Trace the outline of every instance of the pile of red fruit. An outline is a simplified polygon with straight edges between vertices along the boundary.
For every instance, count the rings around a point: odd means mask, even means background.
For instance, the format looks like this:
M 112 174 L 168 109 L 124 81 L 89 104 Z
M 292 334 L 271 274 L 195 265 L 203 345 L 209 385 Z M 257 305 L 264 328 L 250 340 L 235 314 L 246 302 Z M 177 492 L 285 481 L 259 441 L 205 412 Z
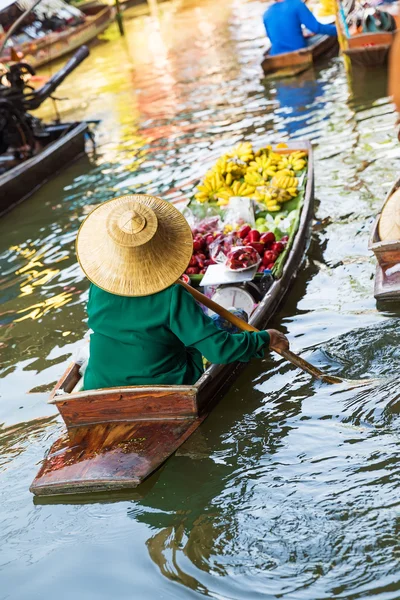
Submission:
M 190 260 L 188 267 L 185 272 L 187 275 L 205 274 L 208 266 L 215 263 L 210 256 L 209 246 L 213 244 L 217 238 L 223 238 L 223 234 L 219 232 L 203 234 L 197 230 L 193 230 L 193 254 Z
M 188 267 L 185 272 L 189 275 L 201 274 L 205 274 L 208 266 L 217 263 L 212 257 L 223 256 L 226 258 L 231 251 L 237 246 L 241 247 L 245 246 L 253 248 L 259 256 L 261 261 L 258 271 L 262 272 L 266 269 L 272 269 L 277 258 L 283 251 L 288 240 L 287 236 L 283 237 L 280 241 L 276 241 L 275 236 L 272 232 L 262 233 L 255 229 L 252 229 L 250 225 L 244 224 L 238 232 L 225 235 L 219 231 L 210 232 L 208 228 L 199 228 L 193 230 L 193 253 Z
M 241 246 L 232 249 L 228 254 L 227 258 L 226 265 L 230 270 L 238 271 L 248 269 L 260 263 L 260 257 L 257 251 L 251 246 Z
M 249 246 L 255 249 L 261 258 L 261 263 L 258 269 L 258 272 L 262 272 L 266 269 L 272 269 L 278 257 L 284 250 L 289 236 L 282 237 L 281 241 L 276 241 L 275 235 L 271 232 L 261 233 L 257 230 L 250 227 L 250 225 L 245 225 L 239 230 L 238 235 L 242 241 L 243 246 Z

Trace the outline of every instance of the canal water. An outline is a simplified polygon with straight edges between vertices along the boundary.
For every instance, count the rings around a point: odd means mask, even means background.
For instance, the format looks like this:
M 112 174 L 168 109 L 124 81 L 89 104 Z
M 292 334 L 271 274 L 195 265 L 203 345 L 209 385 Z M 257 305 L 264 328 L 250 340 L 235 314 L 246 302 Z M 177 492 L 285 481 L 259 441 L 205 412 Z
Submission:
M 400 168 L 400 152 L 393 109 L 386 96 L 384 73 L 359 74 L 349 82 L 341 58 L 334 58 L 295 80 L 262 82 L 259 62 L 265 45 L 261 16 L 267 5 L 259 1 L 231 0 L 179 0 L 160 4 L 157 12 L 126 12 L 126 38 L 121 40 L 113 26 L 85 63 L 57 91 L 62 118 L 99 119 L 96 154 L 80 160 L 0 221 L 0 397 L 0 600 L 41 600 L 45 598 L 92 600 L 140 600 L 212 598 L 222 600 L 368 598 L 387 600 L 400 599 L 400 436 L 398 370 L 399 361 L 400 315 L 396 307 L 377 307 L 373 297 L 374 261 L 367 249 L 372 220 Z M 73 243 L 86 206 L 129 192 L 156 194 L 172 201 L 184 200 L 192 191 L 193 183 L 220 154 L 241 139 L 263 144 L 290 138 L 311 138 L 315 148 L 317 215 L 324 222 L 316 228 L 304 267 L 272 324 L 288 333 L 293 349 L 329 373 L 353 378 L 374 377 L 379 381 L 362 388 L 323 385 L 272 355 L 250 364 L 196 434 L 141 488 L 127 494 L 58 502 L 34 500 L 28 489 L 44 453 L 64 428 L 45 398 L 84 337 L 87 284 L 76 262 Z M 55 114 L 51 101 L 40 112 L 48 118 Z M 47 76 L 56 66 L 42 70 Z

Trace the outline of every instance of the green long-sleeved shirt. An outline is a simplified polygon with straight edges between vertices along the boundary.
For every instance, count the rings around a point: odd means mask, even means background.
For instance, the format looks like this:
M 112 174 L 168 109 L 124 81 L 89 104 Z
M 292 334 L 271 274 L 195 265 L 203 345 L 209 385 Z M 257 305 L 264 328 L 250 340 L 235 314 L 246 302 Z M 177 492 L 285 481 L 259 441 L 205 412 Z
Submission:
M 262 358 L 264 348 L 269 346 L 269 334 L 265 331 L 233 334 L 218 329 L 189 293 L 181 285 L 174 285 L 158 293 L 143 297 L 128 297 L 113 295 L 91 284 L 87 310 L 89 318 L 89 326 L 93 331 L 90 340 L 90 356 L 84 379 L 84 389 L 94 389 L 135 385 L 174 385 L 195 383 L 203 371 L 202 354 L 212 363 L 225 364 L 237 361 L 246 362 L 255 357 Z

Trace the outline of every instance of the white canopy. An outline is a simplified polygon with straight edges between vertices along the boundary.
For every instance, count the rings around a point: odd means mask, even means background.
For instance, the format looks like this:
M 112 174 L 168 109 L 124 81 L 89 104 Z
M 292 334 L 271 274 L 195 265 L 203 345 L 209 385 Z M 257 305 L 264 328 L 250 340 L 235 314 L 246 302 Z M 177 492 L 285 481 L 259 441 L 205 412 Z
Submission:
M 62 0 L 41 0 L 37 6 L 35 7 L 34 11 L 39 17 L 43 15 L 51 15 L 66 10 L 70 13 L 75 14 L 80 14 L 80 10 L 67 4 Z M 28 9 L 34 4 L 34 0 L 0 0 L 0 11 L 6 9 L 11 5 L 15 3 L 24 11 Z
M 0 11 L 5 9 L 9 6 L 15 3 L 15 0 L 0 0 Z

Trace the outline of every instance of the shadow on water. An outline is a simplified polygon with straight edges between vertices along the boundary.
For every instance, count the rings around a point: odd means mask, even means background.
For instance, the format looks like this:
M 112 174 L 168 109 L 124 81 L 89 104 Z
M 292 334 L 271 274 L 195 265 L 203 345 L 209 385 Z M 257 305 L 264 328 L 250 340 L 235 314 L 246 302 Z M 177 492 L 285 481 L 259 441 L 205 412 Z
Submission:
M 351 71 L 347 74 L 351 101 L 355 105 L 361 106 L 367 102 L 369 105 L 377 101 L 381 101 L 387 96 L 388 82 L 387 70 L 378 68 L 370 69 L 359 68 L 359 69 L 349 70 Z
M 89 58 L 60 89 L 63 117 L 102 119 L 97 132 L 98 154 L 92 162 L 78 162 L 0 221 L 0 350 L 3 356 L 0 371 L 0 596 L 20 600 L 37 600 L 54 595 L 101 600 L 109 597 L 178 600 L 205 596 L 225 600 L 346 598 L 397 599 L 400 594 L 398 521 L 399 405 L 396 377 L 400 317 L 396 306 L 377 307 L 373 298 L 374 261 L 367 249 L 371 222 L 399 169 L 400 148 L 396 139 L 395 116 L 386 96 L 384 74 L 348 80 L 340 57 L 322 63 L 297 79 L 263 82 L 259 64 L 265 45 L 261 16 L 266 4 L 256 1 L 216 2 L 162 2 L 157 15 L 128 16 L 124 41 L 110 32 L 110 41 L 94 47 Z M 288 332 L 294 350 L 326 371 L 351 378 L 383 377 L 377 385 L 356 389 L 323 385 L 273 355 L 249 364 L 204 424 L 156 474 L 136 490 L 125 494 L 33 500 L 28 490 L 45 452 L 60 434 L 64 425 L 46 402 L 46 392 L 60 374 L 84 335 L 87 284 L 75 261 L 74 241 L 85 207 L 128 192 L 156 194 L 173 201 L 189 199 L 195 182 L 224 150 L 244 138 L 260 145 L 289 138 L 309 138 L 314 142 L 318 230 L 314 233 L 305 263 L 271 325 Z M 49 103 L 41 113 L 49 119 L 53 109 Z

